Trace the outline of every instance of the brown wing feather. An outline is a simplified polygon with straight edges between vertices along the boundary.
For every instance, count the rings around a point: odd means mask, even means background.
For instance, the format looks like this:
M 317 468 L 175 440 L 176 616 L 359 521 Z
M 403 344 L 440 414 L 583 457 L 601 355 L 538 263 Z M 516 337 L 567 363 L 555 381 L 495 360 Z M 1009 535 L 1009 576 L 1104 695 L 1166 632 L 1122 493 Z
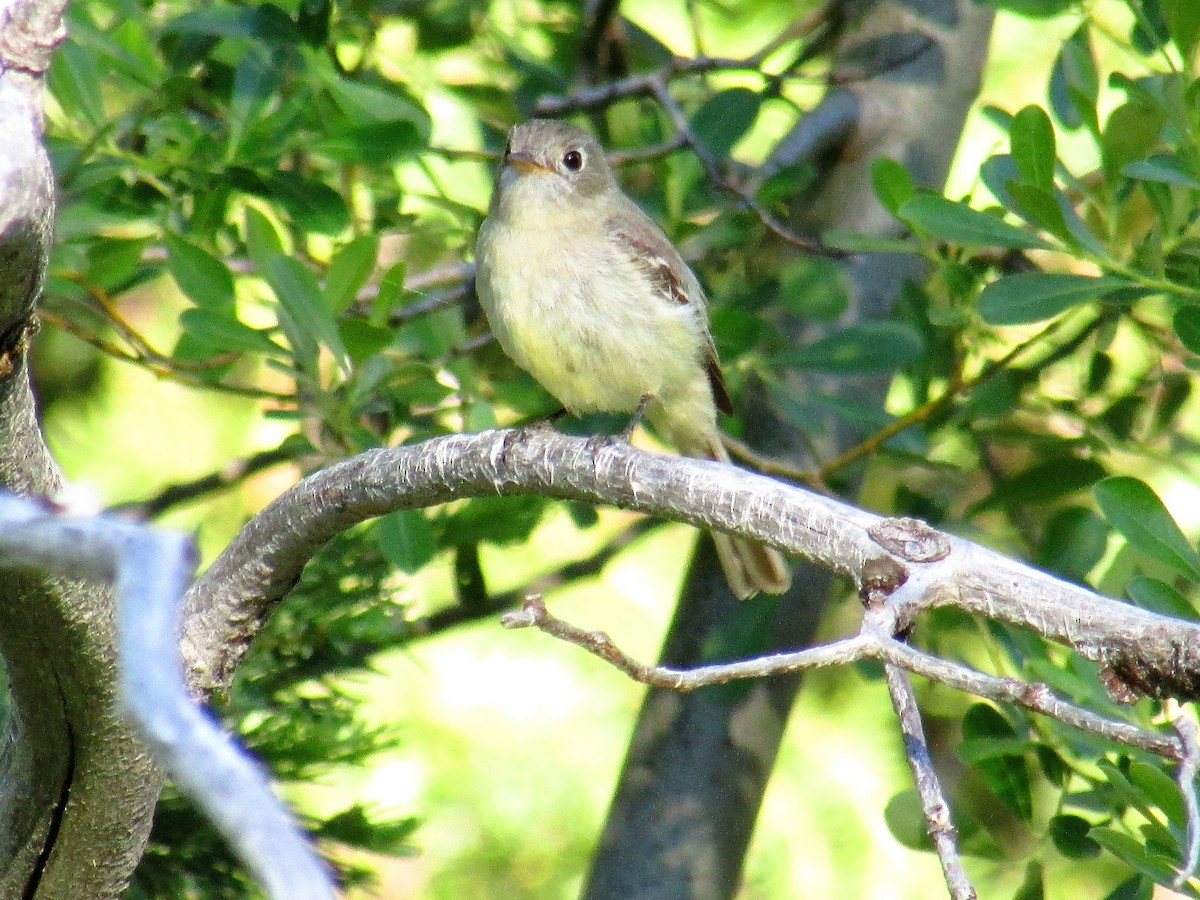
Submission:
M 647 237 L 640 237 L 620 229 L 613 229 L 611 233 L 613 238 L 627 249 L 632 257 L 639 261 L 654 289 L 665 299 L 683 305 L 696 304 L 704 320 L 706 343 L 704 361 L 715 404 L 720 411 L 730 414 L 734 411 L 731 399 L 724 381 L 715 347 L 708 332 L 706 315 L 703 305 L 703 298 L 692 298 L 684 281 L 686 265 L 666 238 L 651 232 Z M 688 280 L 696 282 L 692 275 Z

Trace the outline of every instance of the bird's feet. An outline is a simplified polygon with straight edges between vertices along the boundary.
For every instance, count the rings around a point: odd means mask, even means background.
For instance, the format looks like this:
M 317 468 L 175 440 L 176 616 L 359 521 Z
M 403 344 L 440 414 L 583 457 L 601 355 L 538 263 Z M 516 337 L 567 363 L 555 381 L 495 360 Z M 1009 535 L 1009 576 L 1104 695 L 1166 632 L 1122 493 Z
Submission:
M 587 439 L 587 449 L 594 455 L 603 449 L 621 445 L 629 445 L 634 431 L 644 418 L 646 409 L 655 396 L 650 393 L 643 395 L 636 409 L 622 432 L 616 435 L 603 434 L 593 435 Z

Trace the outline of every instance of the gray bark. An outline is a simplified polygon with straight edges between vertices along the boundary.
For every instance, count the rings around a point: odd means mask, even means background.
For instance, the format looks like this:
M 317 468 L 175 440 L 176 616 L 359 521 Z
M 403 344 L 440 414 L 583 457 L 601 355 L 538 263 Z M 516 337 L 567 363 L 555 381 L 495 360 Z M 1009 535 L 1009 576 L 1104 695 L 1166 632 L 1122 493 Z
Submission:
M 0 768 L 0 898 L 103 898 L 120 896 L 144 848 L 160 780 L 126 723 L 114 709 L 115 659 L 111 599 L 108 592 L 71 581 L 47 577 L 0 563 L 0 650 L 9 680 L 10 710 Z M 23 494 L 51 497 L 60 491 L 63 479 L 42 438 L 28 376 L 26 355 L 53 234 L 54 190 L 51 170 L 42 143 L 42 79 L 52 51 L 62 36 L 63 0 L 0 0 L 0 134 L 4 135 L 0 164 L 0 485 Z

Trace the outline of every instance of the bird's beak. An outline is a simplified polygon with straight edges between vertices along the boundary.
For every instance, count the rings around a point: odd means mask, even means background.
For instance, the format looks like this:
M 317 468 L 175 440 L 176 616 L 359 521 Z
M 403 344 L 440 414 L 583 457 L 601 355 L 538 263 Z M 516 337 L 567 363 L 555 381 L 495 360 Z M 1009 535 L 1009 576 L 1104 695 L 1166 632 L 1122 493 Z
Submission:
M 516 152 L 510 152 L 505 156 L 504 164 L 526 172 L 547 172 L 552 170 L 539 162 L 530 154 L 525 152 L 518 151 Z

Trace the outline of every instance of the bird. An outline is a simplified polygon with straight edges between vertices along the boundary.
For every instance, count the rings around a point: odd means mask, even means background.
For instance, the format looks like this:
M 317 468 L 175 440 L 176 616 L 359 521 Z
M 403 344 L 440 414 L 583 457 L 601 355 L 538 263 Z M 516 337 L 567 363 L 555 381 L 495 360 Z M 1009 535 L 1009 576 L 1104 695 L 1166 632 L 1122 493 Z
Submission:
M 621 188 L 597 139 L 585 130 L 562 120 L 532 119 L 511 128 L 486 218 L 480 227 L 475 250 L 477 294 L 492 331 L 505 352 L 572 413 L 633 413 L 625 438 L 644 416 L 658 434 L 685 456 L 729 462 L 717 421 L 717 410 L 733 411 L 708 323 L 705 294 L 700 283 L 665 233 Z M 743 600 L 760 592 L 780 594 L 789 588 L 792 574 L 783 556 L 772 547 L 715 531 L 712 535 L 729 588 Z

